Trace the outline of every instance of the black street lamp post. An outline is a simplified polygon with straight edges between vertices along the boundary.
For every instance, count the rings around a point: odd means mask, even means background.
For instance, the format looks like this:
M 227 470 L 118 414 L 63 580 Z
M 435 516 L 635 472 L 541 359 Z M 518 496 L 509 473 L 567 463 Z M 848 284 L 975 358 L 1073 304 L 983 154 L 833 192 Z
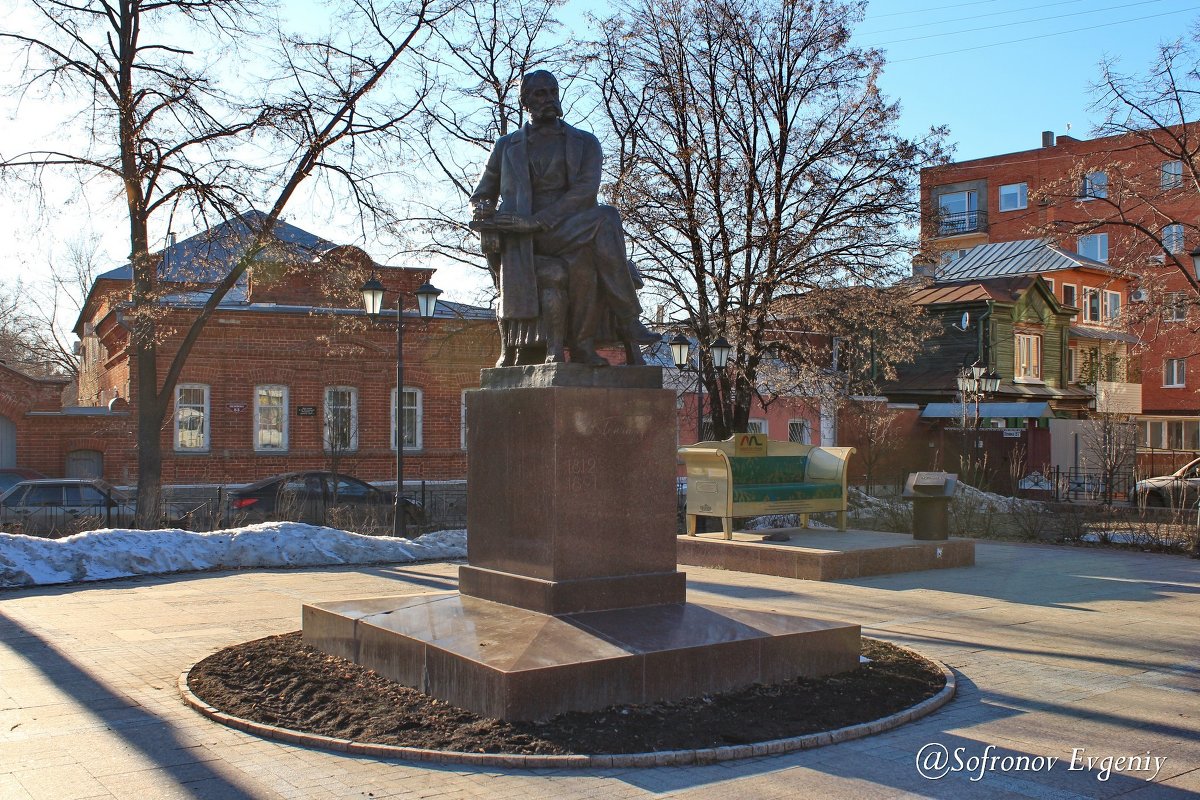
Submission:
M 690 340 L 680 332 L 669 341 L 674 363 L 681 372 L 694 371 L 697 376 L 697 441 L 703 440 L 703 390 L 702 351 L 698 351 L 695 370 L 690 365 Z M 724 370 L 733 347 L 721 336 L 712 342 L 709 347 L 714 367 L 718 370 Z
M 393 536 L 406 537 L 407 527 L 403 504 L 403 454 L 406 435 L 403 409 L 404 375 L 403 339 L 404 326 L 403 305 L 404 295 L 402 291 L 397 298 L 396 379 L 395 418 L 396 442 L 396 488 L 394 504 Z M 384 287 L 373 274 L 361 289 L 366 313 L 374 319 L 378 319 L 383 306 Z M 434 316 L 438 296 L 443 292 L 427 282 L 416 290 L 419 315 L 425 321 Z
M 1001 382 L 999 375 L 993 372 L 988 372 L 986 368 L 977 364 L 970 367 L 964 367 L 960 369 L 956 381 L 962 405 L 962 427 L 965 432 L 967 425 L 967 409 L 969 404 L 974 404 L 974 429 L 979 429 L 980 409 L 980 403 L 984 397 L 997 391 Z

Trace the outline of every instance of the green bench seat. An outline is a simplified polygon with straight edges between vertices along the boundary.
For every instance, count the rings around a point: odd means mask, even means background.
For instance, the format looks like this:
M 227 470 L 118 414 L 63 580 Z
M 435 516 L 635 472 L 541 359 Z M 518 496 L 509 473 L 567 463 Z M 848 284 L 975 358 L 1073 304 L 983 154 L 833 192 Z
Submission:
M 735 482 L 733 490 L 733 499 L 735 503 L 752 502 L 776 502 L 794 500 L 813 500 L 820 499 L 841 500 L 843 491 L 840 486 L 827 483 L 789 483 L 740 485 Z

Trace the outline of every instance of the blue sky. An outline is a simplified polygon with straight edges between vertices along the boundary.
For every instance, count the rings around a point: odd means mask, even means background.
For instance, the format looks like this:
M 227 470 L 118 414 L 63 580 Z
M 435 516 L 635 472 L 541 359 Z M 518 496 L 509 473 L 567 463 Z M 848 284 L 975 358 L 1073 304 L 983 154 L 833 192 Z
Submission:
M 1090 85 L 1098 79 L 1101 59 L 1119 57 L 1124 71 L 1141 72 L 1152 59 L 1159 43 L 1185 35 L 1200 15 L 1200 4 L 1183 0 L 973 0 L 955 3 L 948 0 L 874 0 L 854 37 L 860 44 L 881 47 L 889 60 L 881 84 L 886 93 L 902 103 L 904 130 L 911 134 L 934 124 L 946 124 L 957 147 L 953 158 L 961 160 L 1040 147 L 1041 131 L 1049 130 L 1089 139 L 1099 116 L 1090 110 Z
M 1090 108 L 1089 84 L 1098 79 L 1098 63 L 1107 56 L 1119 56 L 1126 71 L 1143 71 L 1160 42 L 1185 35 L 1200 15 L 1200 4 L 1181 0 L 968 0 L 873 0 L 855 34 L 857 43 L 884 48 L 889 62 L 880 84 L 887 95 L 903 104 L 902 131 L 912 136 L 935 124 L 947 124 L 959 160 L 1039 147 L 1043 129 L 1088 139 L 1097 118 Z M 128 248 L 119 221 L 78 201 L 66 207 L 70 191 L 50 192 L 52 203 L 58 203 L 50 224 L 36 230 L 29 222 L 30 205 L 25 199 L 0 196 L 0 236 L 6 243 L 6 256 L 0 259 L 0 282 L 46 278 L 53 257 L 73 235 L 91 230 L 102 237 L 104 265 L 120 265 Z M 17 113 L 11 98 L 0 97 L 0 152 L 14 152 L 22 139 L 33 141 L 55 137 L 61 109 L 27 100 Z M 479 276 L 441 268 L 434 280 L 450 299 L 472 301 L 478 296 Z M 341 232 L 326 219 L 308 221 L 302 208 L 289 211 L 289 220 L 328 239 L 360 243 L 383 261 L 389 256 L 358 240 L 352 226 Z M 590 0 L 571 0 L 562 17 L 571 30 L 586 11 L 604 16 L 608 4 Z M 10 0 L 0 0 L 0 26 L 21 7 Z M 300 7 L 311 0 L 291 0 Z

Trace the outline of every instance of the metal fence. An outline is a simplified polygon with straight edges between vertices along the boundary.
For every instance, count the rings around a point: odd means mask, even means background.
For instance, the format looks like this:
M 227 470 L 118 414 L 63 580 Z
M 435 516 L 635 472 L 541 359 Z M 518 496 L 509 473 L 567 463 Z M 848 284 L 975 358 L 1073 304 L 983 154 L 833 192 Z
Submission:
M 223 485 L 198 485 L 194 486 L 168 486 L 163 489 L 163 515 L 159 524 L 163 527 L 205 532 L 241 526 L 248 520 L 231 507 L 229 496 L 230 487 Z M 99 508 L 94 515 L 52 506 L 38 511 L 36 517 L 21 517 L 0 511 L 0 528 L 7 532 L 59 538 L 77 533 L 104 528 L 123 528 L 132 526 L 133 510 L 131 505 L 107 512 Z M 421 523 L 410 522 L 410 536 L 436 530 L 466 528 L 466 481 L 423 481 L 405 483 L 404 497 L 419 502 L 424 512 Z M 375 535 L 390 535 L 392 531 L 392 507 L 362 509 L 343 506 L 326 509 L 322 524 Z M 296 517 L 285 510 L 272 516 L 281 521 Z M 394 485 L 381 484 L 379 488 L 394 489 Z

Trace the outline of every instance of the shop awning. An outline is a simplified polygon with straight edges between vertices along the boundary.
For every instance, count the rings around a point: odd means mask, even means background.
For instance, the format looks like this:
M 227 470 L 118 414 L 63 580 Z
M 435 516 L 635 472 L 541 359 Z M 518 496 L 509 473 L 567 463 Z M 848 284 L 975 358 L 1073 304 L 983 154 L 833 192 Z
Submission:
M 1046 402 L 985 402 L 979 404 L 978 416 L 982 418 L 1013 418 L 1017 419 L 1040 418 L 1053 418 L 1054 414 Z M 921 412 L 921 418 L 932 419 L 960 419 L 963 414 L 963 405 L 959 403 L 930 403 Z M 975 405 L 972 403 L 967 403 L 967 416 L 975 417 Z

